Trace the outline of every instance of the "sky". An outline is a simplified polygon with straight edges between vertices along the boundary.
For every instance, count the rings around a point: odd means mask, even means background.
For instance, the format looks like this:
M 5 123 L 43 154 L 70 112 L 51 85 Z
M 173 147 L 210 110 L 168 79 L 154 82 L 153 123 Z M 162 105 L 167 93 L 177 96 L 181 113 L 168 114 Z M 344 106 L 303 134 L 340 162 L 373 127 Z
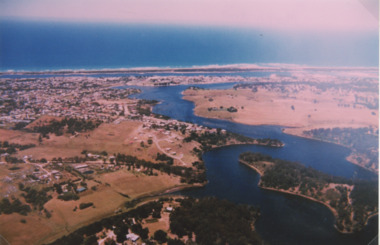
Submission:
M 378 0 L 106 0 L 7 0 L 0 0 L 0 18 L 46 20 L 65 21 L 135 23 L 147 23 L 204 26 L 221 26 L 251 28 L 256 28 L 287 31 L 318 32 L 322 31 L 341 32 L 378 32 L 378 11 L 379 7 Z

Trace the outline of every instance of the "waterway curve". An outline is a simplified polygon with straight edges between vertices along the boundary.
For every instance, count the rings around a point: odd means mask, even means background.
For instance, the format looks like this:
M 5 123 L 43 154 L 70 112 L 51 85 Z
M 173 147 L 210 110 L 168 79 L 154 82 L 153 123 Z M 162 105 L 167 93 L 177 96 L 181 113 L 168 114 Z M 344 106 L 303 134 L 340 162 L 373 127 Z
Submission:
M 196 197 L 213 196 L 235 202 L 259 206 L 262 214 L 256 225 L 256 229 L 263 238 L 271 244 L 368 244 L 377 234 L 377 216 L 371 219 L 368 226 L 361 233 L 351 234 L 341 234 L 334 227 L 335 220 L 333 214 L 324 205 L 302 198 L 266 190 L 261 190 L 257 185 L 260 177 L 254 170 L 238 163 L 238 157 L 243 152 L 252 151 L 270 155 L 275 158 L 299 162 L 305 165 L 333 175 L 361 179 L 378 178 L 375 174 L 348 162 L 346 158 L 351 151 L 344 147 L 329 143 L 307 139 L 283 133 L 281 127 L 275 126 L 250 126 L 222 120 L 203 118 L 194 115 L 193 111 L 194 107 L 193 103 L 182 99 L 182 91 L 191 85 L 184 86 L 158 87 L 138 87 L 143 91 L 135 98 L 155 99 L 161 102 L 153 108 L 153 112 L 171 117 L 178 120 L 190 122 L 209 127 L 221 128 L 253 138 L 275 138 L 284 142 L 285 146 L 281 148 L 275 148 L 253 145 L 247 145 L 227 146 L 206 152 L 203 156 L 207 171 L 208 183 L 205 187 L 178 192 L 182 194 Z M 196 85 L 201 87 L 223 89 L 233 86 L 233 84 L 211 84 L 206 85 Z

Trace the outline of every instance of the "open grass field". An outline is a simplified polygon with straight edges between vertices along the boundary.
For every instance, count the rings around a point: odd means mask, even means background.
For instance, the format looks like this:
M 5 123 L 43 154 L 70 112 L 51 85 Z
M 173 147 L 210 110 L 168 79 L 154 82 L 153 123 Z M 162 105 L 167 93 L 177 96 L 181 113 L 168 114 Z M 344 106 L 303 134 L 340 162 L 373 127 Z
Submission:
M 378 114 L 377 109 L 372 109 L 359 105 L 354 106 L 355 100 L 355 94 L 352 92 L 337 92 L 333 90 L 328 90 L 322 93 L 316 90 L 311 86 L 306 86 L 296 92 L 285 93 L 277 90 L 261 89 L 253 93 L 251 89 L 205 90 L 188 90 L 184 92 L 184 99 L 192 101 L 196 104 L 195 113 L 200 116 L 230 120 L 244 124 L 257 125 L 277 125 L 301 128 L 301 130 L 313 128 L 346 127 L 351 127 L 378 126 Z M 232 106 L 237 109 L 237 112 L 228 112 L 226 109 Z
M 26 133 L 21 131 L 2 129 L 0 129 L 0 141 L 7 141 L 11 143 L 24 144 L 37 144 L 38 142 L 38 138 L 39 134 L 37 133 Z
M 27 155 L 32 155 L 32 157 L 36 159 L 45 158 L 49 160 L 55 157 L 65 157 L 80 156 L 83 149 L 90 151 L 106 151 L 110 153 L 124 152 L 130 152 L 131 155 L 136 150 L 132 142 L 141 124 L 138 122 L 123 122 L 119 124 L 103 124 L 91 132 L 83 133 L 76 137 L 66 135 L 64 136 L 56 136 L 51 134 L 49 139 L 43 139 L 42 145 L 20 152 L 18 156 Z
M 122 153 L 128 155 L 134 155 L 141 159 L 154 161 L 158 152 L 170 155 L 174 152 L 173 158 L 181 159 L 181 161 L 176 160 L 174 164 L 190 166 L 192 162 L 198 159 L 189 152 L 198 144 L 193 142 L 183 143 L 182 138 L 178 133 L 173 131 L 170 135 L 166 135 L 159 131 L 147 128 L 143 128 L 142 122 L 132 121 L 125 121 L 118 124 L 102 124 L 93 131 L 82 133 L 75 137 L 70 135 L 57 136 L 50 134 L 48 139 L 44 138 L 40 145 L 38 141 L 38 134 L 11 130 L 2 130 L 3 134 L 0 140 L 8 140 L 11 142 L 23 144 L 32 143 L 36 144 L 36 147 L 24 150 L 18 153 L 17 157 L 21 158 L 27 155 L 35 159 L 39 159 L 44 158 L 48 160 L 60 157 L 64 158 L 68 157 L 81 156 L 81 151 L 86 150 L 89 152 L 99 152 L 106 151 L 109 155 L 112 154 Z M 149 144 L 148 141 L 153 134 L 154 137 L 153 144 Z M 167 147 L 172 149 L 166 152 Z M 143 142 L 143 147 L 140 143 Z
M 4 215 L 0 215 L 0 227 L 1 233 L 12 245 L 25 244 L 41 244 L 52 241 L 77 229 L 82 226 L 89 224 L 104 217 L 114 214 L 117 209 L 124 208 L 124 203 L 134 198 L 163 191 L 170 188 L 180 185 L 179 178 L 161 174 L 157 176 L 148 176 L 138 173 L 132 173 L 124 169 L 120 171 L 104 174 L 94 178 L 103 184 L 97 184 L 97 191 L 89 190 L 81 194 L 79 200 L 73 201 L 64 201 L 54 198 L 46 203 L 45 208 L 53 215 L 49 219 L 44 216 L 34 212 L 25 217 L 18 214 Z M 79 203 L 88 203 L 92 202 L 95 206 L 81 210 L 78 208 L 74 211 L 75 207 L 79 207 Z M 20 219 L 25 219 L 26 223 L 22 223 Z M 128 195 L 129 198 L 120 194 Z M 22 235 L 19 234 L 22 229 Z
M 124 208 L 125 202 L 135 198 L 158 193 L 180 186 L 180 178 L 160 173 L 156 176 L 148 176 L 136 171 L 128 171 L 125 167 L 117 171 L 95 175 L 93 180 L 86 180 L 88 190 L 80 194 L 80 199 L 75 201 L 64 201 L 57 199 L 56 192 L 48 192 L 54 197 L 43 206 L 53 215 L 47 219 L 45 215 L 35 211 L 24 216 L 14 213 L 9 215 L 1 214 L 0 219 L 0 227 L 1 233 L 12 245 L 25 244 L 41 244 L 50 242 L 83 226 L 110 215 L 120 208 Z M 71 135 L 56 136 L 52 134 L 39 145 L 38 138 L 39 134 L 22 131 L 0 129 L 0 140 L 12 143 L 26 144 L 33 143 L 35 147 L 18 152 L 15 156 L 22 159 L 25 155 L 30 156 L 34 159 L 45 159 L 49 160 L 60 157 L 64 158 L 78 156 L 82 156 L 81 151 L 96 152 L 106 151 L 109 155 L 119 153 L 130 155 L 150 161 L 155 161 L 158 152 L 171 154 L 175 157 L 174 164 L 191 166 L 191 163 L 197 159 L 190 151 L 199 144 L 194 142 L 184 143 L 178 132 L 172 132 L 168 135 L 158 130 L 144 128 L 142 122 L 132 121 L 124 121 L 118 124 L 102 124 L 96 129 L 90 132 L 82 133 L 75 137 Z M 19 166 L 20 170 L 14 171 L 9 170 L 10 164 L 0 165 L 0 191 L 3 196 L 14 196 L 24 201 L 16 184 L 22 180 L 21 175 L 31 174 L 35 168 L 33 164 L 22 163 L 11 166 Z M 78 208 L 80 203 L 88 203 L 92 202 L 94 206 L 82 210 Z M 8 179 L 10 174 L 14 176 L 14 179 Z M 152 144 L 147 143 L 149 139 L 153 140 Z M 96 190 L 91 190 L 92 186 L 96 186 Z M 170 152 L 166 148 L 171 148 Z

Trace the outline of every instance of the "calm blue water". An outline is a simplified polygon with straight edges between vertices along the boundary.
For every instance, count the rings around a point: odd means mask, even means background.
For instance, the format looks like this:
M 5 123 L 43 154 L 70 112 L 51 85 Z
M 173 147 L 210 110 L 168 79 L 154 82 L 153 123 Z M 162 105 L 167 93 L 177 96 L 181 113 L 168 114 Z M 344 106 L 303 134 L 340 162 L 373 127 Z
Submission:
M 284 148 L 274 148 L 251 145 L 228 146 L 213 150 L 203 155 L 207 170 L 208 183 L 205 187 L 179 192 L 182 194 L 196 197 L 213 196 L 235 202 L 259 206 L 262 214 L 256 225 L 257 230 L 264 240 L 272 244 L 350 244 L 354 245 L 367 244 L 377 235 L 378 217 L 371 219 L 369 225 L 360 233 L 348 235 L 340 234 L 334 227 L 334 218 L 331 212 L 323 205 L 302 198 L 275 192 L 258 189 L 259 175 L 251 169 L 238 163 L 238 157 L 242 152 L 251 151 L 264 153 L 276 158 L 280 158 L 298 162 L 330 174 L 351 178 L 376 179 L 376 175 L 346 161 L 345 157 L 350 153 L 348 149 L 336 145 L 283 134 L 280 127 L 272 126 L 249 126 L 220 120 L 197 117 L 193 115 L 193 103 L 182 100 L 181 92 L 189 86 L 178 86 L 174 87 L 160 87 L 154 88 L 140 87 L 143 93 L 133 96 L 140 98 L 160 100 L 162 102 L 154 107 L 154 112 L 166 115 L 183 121 L 187 121 L 206 126 L 221 128 L 248 136 L 260 138 L 267 137 L 279 139 L 286 143 Z M 230 87 L 234 84 L 215 84 L 213 85 L 199 85 L 206 88 L 224 89 Z
M 322 66 L 378 66 L 378 33 L 374 34 L 363 33 L 359 35 L 330 33 L 323 34 L 309 33 L 279 33 L 262 30 L 222 28 L 192 27 L 156 25 L 97 24 L 21 21 L 0 20 L 0 71 L 13 70 L 38 71 L 43 70 L 79 69 L 129 68 L 134 67 L 187 67 L 196 65 L 254 63 L 281 63 L 304 64 Z

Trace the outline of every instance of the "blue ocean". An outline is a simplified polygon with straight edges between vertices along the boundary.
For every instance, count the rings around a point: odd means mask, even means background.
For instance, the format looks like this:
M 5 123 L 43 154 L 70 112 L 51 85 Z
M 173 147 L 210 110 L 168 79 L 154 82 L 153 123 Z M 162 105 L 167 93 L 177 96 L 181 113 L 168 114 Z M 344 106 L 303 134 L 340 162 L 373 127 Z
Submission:
M 345 33 L 341 34 L 291 33 L 252 29 L 237 29 L 217 27 L 176 26 L 158 25 L 128 24 L 71 23 L 2 20 L 0 24 L 0 71 L 12 70 L 17 71 L 31 71 L 73 69 L 94 69 L 148 67 L 185 67 L 209 65 L 219 65 L 249 63 L 253 64 L 268 63 L 286 63 L 321 66 L 378 66 L 379 40 L 378 35 L 363 33 L 356 35 Z

